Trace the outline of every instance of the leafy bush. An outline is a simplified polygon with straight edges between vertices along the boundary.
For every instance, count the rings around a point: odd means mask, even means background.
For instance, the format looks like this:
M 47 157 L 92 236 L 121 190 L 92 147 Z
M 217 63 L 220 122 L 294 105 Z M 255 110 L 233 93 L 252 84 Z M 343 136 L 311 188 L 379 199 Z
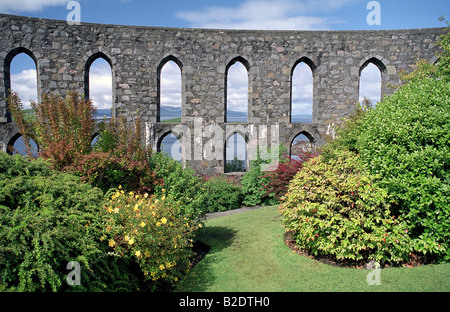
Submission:
M 103 152 L 93 152 L 86 155 L 81 155 L 69 166 L 64 167 L 65 171 L 70 172 L 81 177 L 83 181 L 90 183 L 92 185 L 101 189 L 106 193 L 110 188 L 117 188 L 120 184 L 126 189 L 132 191 L 149 192 L 153 192 L 155 185 L 160 182 L 155 178 L 156 174 L 150 167 L 149 160 L 145 154 L 140 159 L 135 157 L 133 160 L 132 154 L 125 153 L 121 155 L 117 155 Z
M 239 208 L 241 204 L 243 196 L 239 182 L 233 181 L 231 177 L 213 176 L 205 179 L 206 182 L 204 187 L 207 194 L 205 201 L 206 212 L 213 212 L 224 211 Z
M 168 157 L 162 153 L 153 153 L 149 160 L 151 169 L 156 173 L 155 178 L 159 183 L 155 185 L 154 194 L 160 198 L 163 194 L 163 190 L 165 190 L 166 202 L 176 202 L 180 214 L 192 220 L 198 219 L 204 215 L 206 209 L 205 204 L 207 193 L 205 190 L 202 179 L 196 175 L 192 169 L 183 167 L 181 163 Z
M 40 147 L 40 155 L 49 160 L 56 169 L 60 169 L 72 163 L 75 158 L 79 155 L 87 154 L 90 150 L 91 138 L 94 126 L 94 115 L 95 109 L 91 101 L 84 100 L 81 96 L 74 90 L 68 93 L 65 99 L 59 96 L 43 94 L 41 103 L 32 102 L 32 106 L 36 117 L 27 121 L 24 117 L 23 107 L 20 100 L 14 92 L 8 99 L 9 108 L 21 132 L 25 139 L 25 143 L 30 157 L 32 157 L 27 138 L 35 135 Z
M 67 290 L 66 276 L 69 272 L 66 268 L 68 261 L 77 261 L 83 266 L 81 280 L 83 284 L 77 290 L 92 290 L 105 289 L 107 286 L 100 276 L 93 277 L 99 264 L 99 258 L 103 253 L 99 240 L 98 230 L 97 226 L 99 207 L 103 200 L 103 195 L 101 191 L 79 181 L 76 177 L 65 174 L 55 174 L 51 176 L 19 176 L 15 178 L 0 181 L 0 270 L 1 274 L 0 283 L 0 289 L 12 291 L 54 291 Z
M 144 275 L 146 280 L 154 281 L 153 290 L 157 287 L 160 282 L 174 284 L 189 270 L 193 232 L 199 227 L 194 221 L 181 217 L 178 213 L 179 209 L 175 201 L 167 201 L 164 194 L 160 199 L 153 195 L 135 193 L 131 192 L 127 193 L 123 190 L 117 190 L 111 197 L 102 214 L 105 222 L 101 240 L 107 242 L 109 246 L 117 257 L 122 257 L 137 262 Z
M 289 184 L 298 171 L 300 171 L 302 167 L 304 162 L 308 161 L 308 160 L 317 156 L 319 152 L 313 151 L 301 151 L 300 159 L 293 159 L 289 157 L 285 156 L 281 158 L 277 168 L 271 171 L 266 172 L 261 178 L 268 178 L 268 181 L 262 183 L 265 193 L 264 197 L 273 197 L 279 200 L 285 195 Z
M 288 191 L 281 206 L 286 230 L 291 232 L 296 243 L 299 247 L 313 255 L 333 258 L 339 261 L 348 262 L 358 262 L 372 260 L 382 263 L 387 262 L 399 262 L 407 261 L 410 255 L 410 241 L 406 225 L 391 215 L 388 193 L 373 182 L 375 178 L 366 172 L 357 155 L 347 151 L 336 151 L 336 155 L 326 163 L 321 155 L 303 164 L 303 169 L 299 171 L 289 185 Z
M 379 103 L 372 109 L 368 109 L 365 105 L 357 107 L 355 114 L 338 129 L 336 140 L 327 144 L 322 155 L 328 161 L 335 156 L 334 151 L 338 149 L 347 149 L 361 155 L 360 159 L 370 173 L 377 177 L 377 183 L 388 193 L 392 203 L 391 214 L 406 223 L 414 251 L 433 259 L 448 261 L 450 257 L 449 235 L 450 231 L 450 197 L 449 192 L 450 176 L 449 172 L 450 162 L 450 108 L 449 104 L 450 94 L 450 32 L 446 32 L 438 43 L 442 47 L 437 64 L 431 64 L 424 60 L 419 60 L 414 71 L 400 74 L 404 85 L 398 88 L 396 92 Z
M 361 158 L 371 172 L 380 176 L 380 184 L 390 195 L 395 202 L 393 213 L 407 222 L 411 237 L 415 238 L 414 244 L 418 250 L 425 254 L 446 254 L 450 260 L 450 249 L 448 245 L 450 230 L 450 195 L 449 191 L 450 177 L 449 169 L 450 165 L 450 85 L 448 81 L 429 78 L 412 80 L 386 100 L 378 104 L 377 108 L 367 113 L 362 122 L 363 131 L 359 135 L 356 145 L 357 151 L 361 154 Z
M 7 154 L 7 153 L 0 151 L 0 180 L 5 180 L 5 179 L 23 175 L 30 176 L 51 176 L 54 172 L 51 168 L 48 162 L 42 159 L 35 160 L 33 161 L 29 161 L 22 156 L 17 154 L 13 156 Z
M 257 159 L 252 161 L 250 165 L 250 169 L 245 173 L 241 180 L 242 192 L 244 197 L 242 202 L 246 205 L 251 206 L 263 205 L 270 204 L 275 204 L 276 202 L 272 196 L 272 195 L 267 196 L 266 192 L 264 189 L 265 184 L 269 183 L 269 177 L 263 177 L 265 174 L 261 168 L 264 164 L 268 165 L 270 161 L 266 160 L 260 158 L 259 153 Z
M 226 161 L 225 164 L 225 172 L 245 172 L 246 170 L 246 165 L 244 160 L 240 160 L 236 157 L 232 160 Z
M 94 150 L 88 154 L 78 155 L 71 164 L 64 167 L 63 170 L 74 173 L 90 184 L 100 188 L 105 192 L 112 188 L 116 188 L 120 185 L 130 191 L 153 192 L 155 185 L 160 182 L 155 178 L 156 174 L 150 167 L 150 163 L 151 151 L 146 149 L 141 143 L 141 132 L 140 117 L 136 119 L 134 129 L 129 129 L 122 118 L 117 119 L 113 118 L 107 122 L 101 122 L 100 127 L 99 137 L 93 148 Z

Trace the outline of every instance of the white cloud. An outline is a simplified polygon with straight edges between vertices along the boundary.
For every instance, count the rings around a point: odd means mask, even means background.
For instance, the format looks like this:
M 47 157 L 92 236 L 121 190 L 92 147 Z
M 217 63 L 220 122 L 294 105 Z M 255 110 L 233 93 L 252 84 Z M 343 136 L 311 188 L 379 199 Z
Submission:
M 108 63 L 102 59 L 97 59 L 91 66 L 90 70 L 89 83 L 89 92 L 90 98 L 97 109 L 102 109 L 111 108 L 112 104 L 112 76 L 111 69 Z
M 37 102 L 37 74 L 36 69 L 27 69 L 15 74 L 11 74 L 11 90 L 17 92 L 19 97 L 21 100 L 25 108 L 31 108 L 31 100 Z
M 9 0 L 0 0 L 0 12 L 8 13 L 13 12 L 31 12 L 42 11 L 46 7 L 53 6 L 64 5 L 70 1 L 68 0 L 23 0 L 19 1 Z
M 181 83 L 181 71 L 177 64 L 172 61 L 168 61 L 163 67 L 161 71 L 161 100 L 160 104 L 163 106 L 181 107 L 181 92 L 182 88 Z
M 381 75 L 380 71 L 376 65 L 369 63 L 364 69 L 361 73 L 360 79 L 359 102 L 362 103 L 364 97 L 371 100 L 373 106 L 380 101 L 381 91 Z
M 237 62 L 228 69 L 227 78 L 227 109 L 235 111 L 243 112 L 247 112 L 248 102 L 248 75 L 247 70 L 243 64 L 239 62 Z
M 357 0 L 340 0 L 336 1 L 328 0 L 301 1 L 287 0 L 276 1 L 258 0 L 248 0 L 235 7 L 217 6 L 207 7 L 201 10 L 193 11 L 181 11 L 176 13 L 175 16 L 190 23 L 191 27 L 208 28 L 237 29 L 289 30 L 329 29 L 329 24 L 338 22 L 339 21 L 326 17 L 317 15 L 318 13 L 327 12 L 340 8 Z
M 302 62 L 296 66 L 292 76 L 292 115 L 301 114 L 312 114 L 313 89 L 313 79 L 311 70 L 309 66 Z

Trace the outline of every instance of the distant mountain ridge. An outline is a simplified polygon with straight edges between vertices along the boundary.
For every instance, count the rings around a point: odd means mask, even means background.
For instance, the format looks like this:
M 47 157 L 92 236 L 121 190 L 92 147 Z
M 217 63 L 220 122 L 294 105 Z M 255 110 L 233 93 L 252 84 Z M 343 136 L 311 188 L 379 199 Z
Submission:
M 181 108 L 173 107 L 166 107 L 162 106 L 161 109 L 161 120 L 166 120 L 178 118 L 181 116 Z M 247 113 L 243 112 L 228 110 L 227 121 L 243 122 L 247 122 Z M 292 123 L 312 123 L 312 115 L 308 114 L 297 114 L 292 116 Z M 104 117 L 111 118 L 111 109 L 97 109 L 95 116 L 96 119 L 99 120 L 103 119 Z

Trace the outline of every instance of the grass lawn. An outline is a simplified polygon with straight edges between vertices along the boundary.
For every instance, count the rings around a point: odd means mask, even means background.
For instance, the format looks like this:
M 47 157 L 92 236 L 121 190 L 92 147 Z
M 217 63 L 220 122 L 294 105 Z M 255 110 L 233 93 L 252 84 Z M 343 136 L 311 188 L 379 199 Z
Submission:
M 429 265 L 410 268 L 385 268 L 380 271 L 381 285 L 368 286 L 366 278 L 370 270 L 342 268 L 327 265 L 294 253 L 284 244 L 284 230 L 281 224 L 281 217 L 277 206 L 273 206 L 223 217 L 208 220 L 205 227 L 199 231 L 197 239 L 211 246 L 211 250 L 191 271 L 181 282 L 175 291 L 196 292 L 273 292 L 321 292 L 388 291 L 392 292 L 403 291 L 416 292 L 420 291 L 433 292 L 450 292 L 450 264 Z

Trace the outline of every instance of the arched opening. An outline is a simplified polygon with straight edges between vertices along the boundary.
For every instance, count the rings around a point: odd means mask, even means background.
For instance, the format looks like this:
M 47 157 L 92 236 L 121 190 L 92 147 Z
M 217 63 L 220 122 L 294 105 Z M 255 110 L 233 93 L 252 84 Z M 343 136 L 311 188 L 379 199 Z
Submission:
M 18 133 L 8 142 L 7 147 L 7 152 L 11 155 L 18 154 L 24 156 L 28 156 L 28 153 L 24 137 L 19 133 Z M 29 138 L 29 143 L 31 155 L 32 157 L 37 158 L 39 153 L 39 147 L 38 145 L 33 139 Z
M 182 66 L 180 61 L 173 56 L 169 56 L 163 60 L 158 68 L 158 121 L 171 122 L 181 122 L 182 110 Z
M 225 122 L 248 122 L 248 83 L 249 79 L 248 72 L 249 67 L 248 62 L 244 59 L 240 57 L 234 59 L 228 64 L 225 75 Z
M 382 74 L 385 69 L 384 63 L 375 58 L 371 58 L 362 65 L 359 72 L 359 103 L 363 103 L 365 99 L 369 100 L 373 108 L 377 102 L 381 101 L 382 79 Z
M 314 139 L 308 132 L 304 131 L 302 131 L 297 135 L 295 136 L 290 145 L 290 158 L 295 160 L 299 160 L 303 159 L 302 155 L 311 151 L 314 149 Z
M 181 143 L 178 137 L 173 134 L 172 132 L 168 132 L 163 135 L 159 140 L 157 148 L 158 152 L 161 152 L 165 154 L 169 157 L 180 162 L 182 161 L 182 154 Z
M 315 67 L 312 61 L 307 58 L 302 58 L 294 65 L 291 76 L 291 102 L 290 123 L 312 123 L 313 107 L 313 71 Z
M 100 133 L 98 131 L 96 134 L 95 132 L 92 136 L 91 145 L 91 149 L 93 149 L 96 145 L 100 137 Z
M 247 143 L 244 136 L 238 132 L 234 132 L 226 141 L 225 148 L 225 172 L 245 172 L 247 169 Z
M 98 119 L 111 118 L 113 111 L 113 77 L 111 61 L 105 54 L 98 52 L 90 57 L 86 63 L 85 78 L 85 97 L 91 100 L 96 109 L 96 113 L 95 118 Z
M 4 77 L 3 75 L 5 90 L 5 98 L 9 97 L 11 90 L 17 92 L 25 109 L 29 109 L 31 101 L 39 102 L 40 98 L 40 91 L 39 74 L 37 70 L 37 59 L 31 51 L 23 47 L 19 47 L 12 50 L 7 54 L 4 60 Z M 8 122 L 12 122 L 11 112 L 6 107 L 6 112 L 5 116 Z

